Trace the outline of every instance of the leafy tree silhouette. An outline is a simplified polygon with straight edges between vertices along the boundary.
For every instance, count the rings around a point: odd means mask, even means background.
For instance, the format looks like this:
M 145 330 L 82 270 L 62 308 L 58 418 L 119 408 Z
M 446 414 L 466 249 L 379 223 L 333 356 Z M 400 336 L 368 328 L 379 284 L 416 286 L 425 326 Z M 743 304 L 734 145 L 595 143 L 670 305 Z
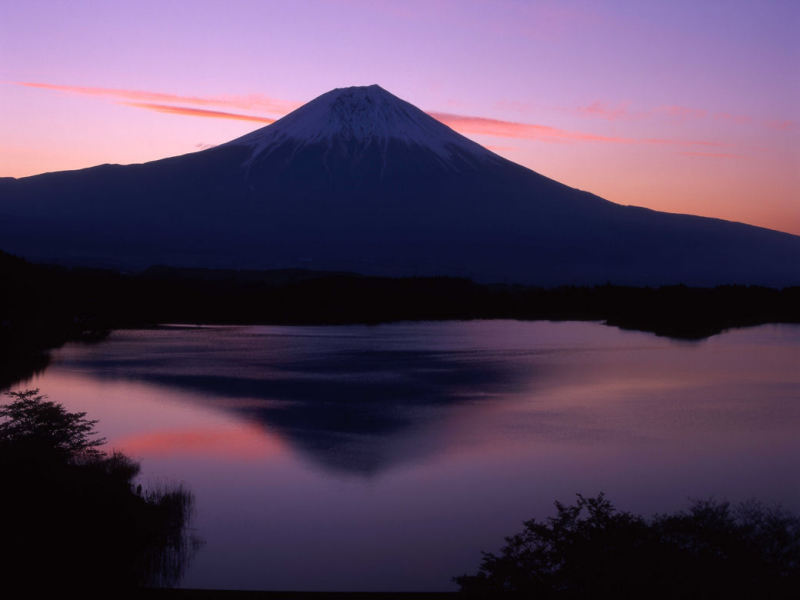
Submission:
M 14 551 L 0 562 L 0 579 L 5 587 L 42 588 L 66 588 L 118 590 L 146 585 L 172 585 L 178 581 L 197 543 L 187 532 L 187 522 L 191 512 L 192 495 L 180 488 L 145 492 L 133 483 L 140 466 L 122 453 L 105 453 L 100 448 L 105 441 L 95 434 L 96 421 L 87 419 L 85 413 L 72 413 L 33 390 L 6 393 L 13 400 L 0 408 L 0 474 L 4 490 L 0 497 L 0 514 L 3 520 L 3 543 Z
M 485 553 L 478 573 L 454 578 L 464 592 L 493 595 L 499 592 L 509 592 L 534 598 L 578 598 L 599 597 L 622 598 L 798 598 L 800 591 L 800 519 L 782 510 L 751 502 L 733 508 L 729 503 L 710 500 L 694 502 L 688 511 L 656 516 L 650 519 L 615 509 L 604 495 L 589 498 L 579 495 L 574 505 L 555 504 L 557 515 L 543 521 L 527 520 L 522 532 L 507 538 L 500 554 Z
M 48 401 L 36 389 L 19 392 L 9 392 L 5 395 L 15 399 L 9 404 L 0 407 L 0 418 L 5 419 L 0 424 L 0 444 L 4 445 L 26 446 L 31 450 L 46 453 L 52 453 L 68 461 L 98 458 L 103 454 L 97 449 L 106 442 L 103 438 L 92 438 L 97 421 L 85 419 L 86 413 L 69 413 L 61 405 Z

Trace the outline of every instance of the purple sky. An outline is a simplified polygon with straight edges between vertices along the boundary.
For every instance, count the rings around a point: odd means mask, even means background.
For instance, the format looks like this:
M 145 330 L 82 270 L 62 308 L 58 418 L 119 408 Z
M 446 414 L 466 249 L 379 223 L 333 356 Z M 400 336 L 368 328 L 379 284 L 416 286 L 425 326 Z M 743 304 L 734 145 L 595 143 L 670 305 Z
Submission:
M 800 234 L 800 1 L 641 2 L 540 2 L 516 0 L 406 0 L 401 2 L 308 0 L 286 2 L 204 1 L 79 2 L 2 0 L 0 10 L 0 176 L 19 176 L 109 162 L 139 162 L 192 151 L 239 136 L 332 88 L 374 83 L 434 114 L 459 131 L 503 155 L 551 177 L 621 203 L 739 220 Z

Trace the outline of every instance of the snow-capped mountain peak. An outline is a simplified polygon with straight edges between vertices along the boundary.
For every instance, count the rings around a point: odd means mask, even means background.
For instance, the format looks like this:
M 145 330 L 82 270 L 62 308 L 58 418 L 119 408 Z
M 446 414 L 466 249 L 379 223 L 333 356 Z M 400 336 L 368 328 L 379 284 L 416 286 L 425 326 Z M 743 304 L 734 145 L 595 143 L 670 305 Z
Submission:
M 493 153 L 451 129 L 414 106 L 376 85 L 357 87 L 338 88 L 321 95 L 272 124 L 230 142 L 225 145 L 243 145 L 252 147 L 249 163 L 275 147 L 290 141 L 300 145 L 313 144 L 353 144 L 358 148 L 385 148 L 390 141 L 398 141 L 410 146 L 426 148 L 446 160 L 456 153 L 485 158 L 496 157 Z

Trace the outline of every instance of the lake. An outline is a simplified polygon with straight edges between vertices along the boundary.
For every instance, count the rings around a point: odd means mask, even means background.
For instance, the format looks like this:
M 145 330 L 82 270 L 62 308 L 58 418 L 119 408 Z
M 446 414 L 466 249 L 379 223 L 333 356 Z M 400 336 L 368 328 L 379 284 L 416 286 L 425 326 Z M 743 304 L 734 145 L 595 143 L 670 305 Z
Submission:
M 494 551 L 529 518 L 554 515 L 553 500 L 571 503 L 578 492 L 588 496 L 603 491 L 618 508 L 649 514 L 686 508 L 690 498 L 758 499 L 800 512 L 800 326 L 774 325 L 735 330 L 697 342 L 682 342 L 587 322 L 474 321 L 401 323 L 372 326 L 278 327 L 168 327 L 114 332 L 106 341 L 93 345 L 69 344 L 56 351 L 47 370 L 13 389 L 34 387 L 71 410 L 86 411 L 111 447 L 140 460 L 144 485 L 184 484 L 196 494 L 196 532 L 204 541 L 181 583 L 182 587 L 290 590 L 453 590 L 452 576 L 477 570 L 481 550 Z

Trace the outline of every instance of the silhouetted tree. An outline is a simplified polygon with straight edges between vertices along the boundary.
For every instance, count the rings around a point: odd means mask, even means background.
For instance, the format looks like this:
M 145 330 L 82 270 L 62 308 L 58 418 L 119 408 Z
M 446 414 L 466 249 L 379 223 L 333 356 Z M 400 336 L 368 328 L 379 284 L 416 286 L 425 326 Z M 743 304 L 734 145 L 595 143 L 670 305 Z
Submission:
M 593 499 L 578 495 L 577 503 L 569 506 L 556 502 L 557 515 L 542 521 L 526 521 L 522 532 L 508 538 L 499 555 L 485 552 L 478 574 L 455 577 L 462 591 L 483 594 L 510 592 L 533 598 L 586 598 L 590 597 L 645 598 L 796 598 L 800 592 L 800 519 L 782 510 L 751 503 L 732 508 L 728 502 L 697 501 L 685 512 L 656 516 L 650 519 L 617 509 L 601 494 Z
M 26 391 L 6 393 L 15 401 L 0 407 L 0 445 L 8 444 L 38 452 L 51 452 L 68 461 L 99 458 L 102 453 L 97 449 L 106 441 L 101 438 L 91 438 L 97 421 L 85 419 L 86 412 L 69 413 L 61 405 L 48 401 L 35 389 Z
M 3 544 L 14 551 L 0 562 L 0 581 L 2 585 L 34 589 L 44 587 L 117 590 L 145 585 L 170 585 L 177 582 L 190 555 L 194 542 L 185 529 L 193 501 L 191 495 L 182 489 L 143 492 L 134 482 L 140 466 L 120 452 L 106 453 L 99 448 L 105 442 L 94 433 L 96 421 L 87 419 L 85 413 L 69 413 L 63 406 L 49 401 L 36 390 L 7 393 L 13 401 L 0 408 L 0 476 L 3 486 L 0 501 Z

